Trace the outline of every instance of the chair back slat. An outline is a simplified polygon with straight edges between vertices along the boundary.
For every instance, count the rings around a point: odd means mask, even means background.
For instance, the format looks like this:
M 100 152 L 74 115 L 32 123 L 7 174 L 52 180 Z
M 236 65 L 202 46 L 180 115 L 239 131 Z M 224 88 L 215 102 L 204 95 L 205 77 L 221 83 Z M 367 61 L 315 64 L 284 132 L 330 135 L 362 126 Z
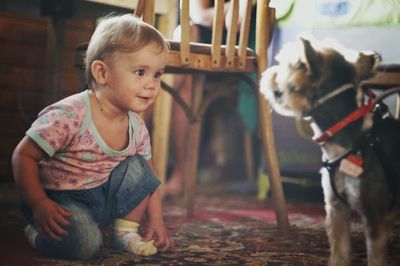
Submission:
M 181 0 L 181 12 L 180 16 L 181 24 L 181 41 L 180 46 L 181 60 L 181 64 L 186 65 L 190 63 L 190 25 L 189 10 L 190 4 L 189 0 Z
M 149 24 L 154 26 L 155 24 L 155 0 L 145 0 L 146 3 L 145 6 L 143 13 L 143 21 Z
M 133 15 L 139 18 L 141 18 L 143 14 L 143 12 L 145 5 L 145 0 L 140 0 L 137 2 L 136 9 L 135 7 Z
M 257 56 L 258 67 L 258 71 L 260 75 L 267 68 L 268 60 L 268 52 L 267 50 L 271 40 L 273 30 L 272 26 L 270 22 L 275 18 L 275 9 L 271 8 L 268 8 L 269 4 L 269 0 L 257 0 L 256 29 L 257 36 L 256 37 L 256 46 L 255 48 Z
M 226 67 L 229 68 L 233 67 L 234 65 L 235 48 L 237 35 L 237 30 L 239 11 L 239 0 L 231 0 L 231 4 L 230 2 L 232 13 L 231 11 L 230 25 L 228 25 L 227 46 L 226 51 L 225 49 L 227 59 L 226 62 Z
M 221 53 L 222 36 L 224 21 L 224 0 L 216 0 L 214 4 L 214 15 L 212 33 L 212 45 L 211 49 L 212 63 L 212 67 L 220 67 Z
M 142 18 L 143 21 L 149 24 L 154 26 L 155 20 L 155 0 L 139 0 L 136 5 L 133 15 L 139 18 Z
M 268 48 L 270 44 L 271 43 L 273 34 L 273 30 L 275 26 L 276 18 L 276 9 L 274 8 L 270 8 L 269 11 L 269 29 L 269 39 Z
M 246 66 L 246 57 L 248 44 L 250 28 L 251 21 L 252 5 L 252 0 L 247 0 L 245 8 L 245 16 L 243 21 L 241 25 L 239 41 L 239 49 L 238 53 L 239 59 L 239 68 L 243 70 Z

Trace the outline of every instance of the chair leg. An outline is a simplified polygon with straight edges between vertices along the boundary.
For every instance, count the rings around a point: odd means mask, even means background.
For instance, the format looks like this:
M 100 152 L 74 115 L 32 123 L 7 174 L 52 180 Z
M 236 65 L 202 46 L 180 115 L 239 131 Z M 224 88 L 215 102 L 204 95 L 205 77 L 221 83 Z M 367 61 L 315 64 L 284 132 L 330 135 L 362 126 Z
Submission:
M 280 176 L 280 170 L 277 158 L 276 149 L 273 131 L 272 122 L 272 117 L 269 111 L 268 103 L 262 95 L 259 95 L 259 110 L 261 138 L 262 138 L 263 146 L 264 153 L 267 160 L 268 171 L 271 187 L 277 221 L 278 229 L 282 235 L 287 236 L 289 233 L 289 224 L 287 211 L 283 189 Z
M 195 193 L 196 193 L 195 189 L 197 181 L 198 167 L 199 147 L 201 126 L 201 122 L 196 122 L 189 125 L 189 130 L 188 135 L 189 133 L 188 148 L 187 159 L 185 167 L 185 195 L 186 214 L 188 218 L 193 217 L 195 201 Z
M 187 213 L 186 214 L 188 218 L 193 217 L 195 201 L 195 196 L 196 192 L 195 189 L 197 180 L 198 168 L 199 149 L 201 130 L 201 120 L 197 119 L 196 121 L 190 121 L 188 132 L 187 160 L 185 167 L 185 191 L 184 193 L 186 209 Z M 192 109 L 195 114 L 197 114 L 199 109 L 200 104 L 202 100 L 203 88 L 203 77 L 200 75 L 193 75 L 192 94 Z
M 165 183 L 167 172 L 169 142 L 170 125 L 172 104 L 172 98 L 166 91 L 161 91 L 159 96 L 154 106 L 153 121 L 152 145 L 153 155 L 153 160 L 154 170 L 156 175 L 162 183 L 161 191 L 163 197 L 165 192 Z

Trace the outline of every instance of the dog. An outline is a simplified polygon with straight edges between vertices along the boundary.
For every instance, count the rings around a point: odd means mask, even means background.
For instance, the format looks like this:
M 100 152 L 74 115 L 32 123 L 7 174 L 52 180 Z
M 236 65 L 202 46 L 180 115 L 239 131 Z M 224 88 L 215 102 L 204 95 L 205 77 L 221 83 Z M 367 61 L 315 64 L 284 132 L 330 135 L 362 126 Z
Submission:
M 387 265 L 386 251 L 391 228 L 398 217 L 400 193 L 400 122 L 392 117 L 384 104 L 373 102 L 374 96 L 363 91 L 361 84 L 363 80 L 373 77 L 380 62 L 380 55 L 374 52 L 360 52 L 347 49 L 332 39 L 317 40 L 309 36 L 302 36 L 297 41 L 285 45 L 276 57 L 278 64 L 267 69 L 260 80 L 261 93 L 268 99 L 274 111 L 282 115 L 300 118 L 309 121 L 314 135 L 313 139 L 322 149 L 322 164 L 321 173 L 326 215 L 326 229 L 330 246 L 329 265 L 342 266 L 351 265 L 350 223 L 351 214 L 354 209 L 361 218 L 364 228 L 369 266 L 380 266 Z

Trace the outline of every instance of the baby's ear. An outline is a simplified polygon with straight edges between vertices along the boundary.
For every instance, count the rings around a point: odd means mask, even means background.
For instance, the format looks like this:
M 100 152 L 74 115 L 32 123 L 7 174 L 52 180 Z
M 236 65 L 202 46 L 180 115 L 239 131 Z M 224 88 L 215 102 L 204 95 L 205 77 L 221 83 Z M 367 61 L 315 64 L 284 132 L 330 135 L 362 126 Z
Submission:
M 368 51 L 366 52 L 360 52 L 357 60 L 355 64 L 355 69 L 358 80 L 361 81 L 367 79 L 371 77 L 375 74 L 377 67 L 380 63 L 381 61 L 381 57 L 379 53 L 373 52 Z
M 96 60 L 92 63 L 91 67 L 91 71 L 94 78 L 97 84 L 104 85 L 106 82 L 106 75 L 107 67 L 105 63 L 101 60 Z
M 304 48 L 304 53 L 306 62 L 305 62 L 309 70 L 310 74 L 316 78 L 320 75 L 320 72 L 321 58 L 318 52 L 315 50 L 310 41 L 304 38 L 300 38 Z

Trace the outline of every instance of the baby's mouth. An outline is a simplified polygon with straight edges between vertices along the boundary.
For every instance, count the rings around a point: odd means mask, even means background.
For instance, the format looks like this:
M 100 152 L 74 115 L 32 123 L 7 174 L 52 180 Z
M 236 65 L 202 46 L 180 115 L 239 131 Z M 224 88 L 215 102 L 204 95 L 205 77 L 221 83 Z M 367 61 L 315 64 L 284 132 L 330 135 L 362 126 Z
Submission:
M 142 101 L 145 101 L 146 102 L 150 100 L 150 97 L 138 96 L 137 97 L 138 99 Z

